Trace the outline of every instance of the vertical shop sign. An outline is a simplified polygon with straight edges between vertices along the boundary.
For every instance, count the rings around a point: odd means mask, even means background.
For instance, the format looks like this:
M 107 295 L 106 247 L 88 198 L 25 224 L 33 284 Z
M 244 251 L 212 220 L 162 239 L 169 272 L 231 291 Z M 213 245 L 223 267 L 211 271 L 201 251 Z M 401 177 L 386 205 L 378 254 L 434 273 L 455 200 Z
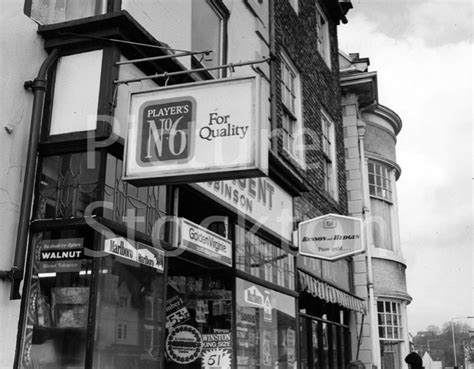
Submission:
M 232 354 L 231 333 L 220 333 L 218 334 L 206 334 L 202 335 L 203 342 L 202 363 L 202 369 L 230 369 L 232 361 Z
M 42 273 L 45 272 L 57 272 L 80 271 L 83 257 L 83 238 L 72 238 L 70 239 L 66 239 L 44 240 L 40 241 L 38 247 L 38 272 Z

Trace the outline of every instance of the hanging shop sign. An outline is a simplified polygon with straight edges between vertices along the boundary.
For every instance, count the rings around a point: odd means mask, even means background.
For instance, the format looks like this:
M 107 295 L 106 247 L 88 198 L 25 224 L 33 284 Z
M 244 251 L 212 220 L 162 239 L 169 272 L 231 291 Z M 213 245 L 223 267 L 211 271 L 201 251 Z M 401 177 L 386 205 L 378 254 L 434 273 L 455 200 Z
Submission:
M 203 341 L 202 362 L 202 369 L 230 369 L 232 361 L 232 350 L 231 333 L 215 333 L 213 334 L 203 334 L 202 337 Z
M 252 178 L 248 179 L 242 179 L 223 181 L 202 182 L 195 185 L 197 189 L 228 208 L 237 213 L 243 214 L 251 219 L 257 224 L 269 229 L 287 240 L 291 240 L 293 228 L 293 197 L 274 182 L 268 178 Z
M 146 266 L 155 269 L 160 272 L 164 272 L 164 252 L 155 248 L 139 243 L 133 244 L 123 237 L 119 237 L 115 238 L 107 239 L 104 242 L 104 252 L 115 255 L 121 258 L 129 260 Z
M 201 181 L 205 179 L 223 179 L 265 176 L 268 171 L 268 136 L 263 130 L 262 110 L 260 106 L 260 81 L 258 76 L 224 79 L 177 85 L 148 91 L 135 92 L 131 94 L 129 127 L 127 135 L 124 168 L 124 179 L 136 185 L 144 185 Z
M 171 330 L 166 339 L 165 345 L 168 356 L 173 362 L 180 364 L 188 364 L 194 361 L 201 356 L 203 346 L 203 342 L 201 334 L 197 329 L 189 325 L 181 325 Z
M 358 218 L 349 217 L 336 214 L 329 214 L 299 223 L 298 229 L 299 245 L 299 251 L 301 255 L 332 261 L 340 259 L 363 252 L 364 250 L 364 244 L 362 238 L 362 221 Z
M 232 267 L 232 242 L 229 240 L 219 235 L 184 218 L 179 218 L 179 227 L 180 231 L 179 242 L 179 247 L 184 247 L 190 251 L 227 265 Z
M 39 242 L 37 254 L 38 268 L 38 272 L 43 273 L 52 272 L 80 271 L 83 257 L 83 238 L 71 238 L 69 239 L 65 239 L 43 240 Z

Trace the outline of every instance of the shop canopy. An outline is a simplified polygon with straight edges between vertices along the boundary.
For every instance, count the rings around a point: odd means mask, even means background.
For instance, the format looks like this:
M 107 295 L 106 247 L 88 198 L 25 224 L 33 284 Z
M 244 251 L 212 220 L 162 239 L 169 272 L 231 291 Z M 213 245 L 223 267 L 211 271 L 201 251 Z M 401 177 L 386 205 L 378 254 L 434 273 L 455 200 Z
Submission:
M 298 271 L 299 289 L 301 291 L 307 292 L 313 296 L 328 302 L 338 304 L 345 308 L 365 314 L 367 310 L 365 301 L 359 298 L 341 290 L 317 279 L 312 276 L 301 271 Z

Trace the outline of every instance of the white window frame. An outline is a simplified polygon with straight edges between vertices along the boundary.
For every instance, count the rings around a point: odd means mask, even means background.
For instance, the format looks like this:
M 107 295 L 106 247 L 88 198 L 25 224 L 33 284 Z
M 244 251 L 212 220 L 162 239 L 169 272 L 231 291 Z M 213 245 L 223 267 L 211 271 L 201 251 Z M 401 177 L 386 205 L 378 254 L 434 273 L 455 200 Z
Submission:
M 44 0 L 31 0 L 31 9 L 27 10 L 28 16 L 38 23 L 43 25 L 48 24 L 52 24 L 79 19 L 87 17 L 106 13 L 107 1 L 105 0 L 91 0 L 78 2 L 73 0 L 66 0 L 62 2 L 63 6 L 61 7 L 57 7 L 58 0 L 48 0 L 46 7 L 44 4 Z
M 329 24 L 328 19 L 326 15 L 319 4 L 316 2 L 316 31 L 317 45 L 317 49 L 319 53 L 326 63 L 329 68 L 331 68 L 331 56 L 330 45 Z
M 338 201 L 338 183 L 337 162 L 336 151 L 335 128 L 334 122 L 324 110 L 321 110 L 321 126 L 322 130 L 321 141 L 321 145 L 323 157 L 323 164 L 324 188 L 331 196 L 336 201 Z
M 393 204 L 393 192 L 391 176 L 391 171 L 389 167 L 385 165 L 374 160 L 368 160 L 367 166 L 369 189 L 369 193 L 371 197 L 377 198 L 385 201 Z
M 283 149 L 302 167 L 306 169 L 304 148 L 303 141 L 303 130 L 301 114 L 301 86 L 299 73 L 285 52 L 281 52 L 281 71 L 280 75 L 281 99 L 283 108 L 282 123 Z
M 403 341 L 403 329 L 402 314 L 401 303 L 392 300 L 386 299 L 379 299 L 377 302 L 377 312 L 379 332 L 379 339 L 382 341 Z M 382 304 L 382 311 L 380 308 L 380 304 Z M 387 310 L 387 304 L 389 308 Z
M 205 56 L 203 60 L 199 63 L 204 67 L 209 67 L 221 65 L 224 63 L 225 48 L 225 28 L 226 16 L 223 10 L 212 0 L 204 0 L 203 2 L 211 9 L 218 19 L 219 24 L 218 29 L 219 38 L 218 45 L 218 50 L 216 50 L 208 56 Z M 208 71 L 217 78 L 223 77 L 223 69 Z M 194 19 L 194 15 L 192 15 L 192 32 L 200 32 L 196 28 L 196 20 Z M 207 63 L 205 59 L 208 57 L 212 57 L 215 61 L 214 63 Z M 202 51 L 200 50 L 196 50 L 196 45 L 191 45 L 194 52 L 195 51 Z M 195 57 L 194 60 L 198 60 Z

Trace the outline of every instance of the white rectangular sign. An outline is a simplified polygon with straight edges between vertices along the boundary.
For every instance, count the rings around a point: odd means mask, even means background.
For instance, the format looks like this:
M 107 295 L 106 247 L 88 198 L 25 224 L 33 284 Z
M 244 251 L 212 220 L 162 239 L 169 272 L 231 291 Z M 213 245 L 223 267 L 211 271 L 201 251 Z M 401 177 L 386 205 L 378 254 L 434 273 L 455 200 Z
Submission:
M 179 244 L 191 251 L 227 265 L 232 266 L 232 242 L 229 240 L 205 228 L 193 223 L 188 220 L 183 218 L 179 218 L 180 232 L 180 239 Z
M 142 92 L 131 93 L 130 110 L 130 119 L 127 136 L 124 165 L 124 179 L 138 185 L 191 182 L 207 179 L 224 179 L 265 175 L 268 170 L 268 137 L 260 103 L 260 81 L 258 76 L 207 81 L 178 85 Z
M 155 269 L 160 272 L 164 272 L 164 252 L 155 248 L 143 244 L 138 242 L 135 246 L 126 239 L 122 237 L 116 237 L 118 238 L 106 239 L 104 242 L 104 251 L 108 253 Z
M 257 223 L 269 229 L 289 241 L 291 240 L 293 228 L 293 197 L 285 191 L 274 182 L 268 178 L 252 178 L 235 180 L 204 182 L 193 185 L 199 190 L 237 213 L 243 213 Z

